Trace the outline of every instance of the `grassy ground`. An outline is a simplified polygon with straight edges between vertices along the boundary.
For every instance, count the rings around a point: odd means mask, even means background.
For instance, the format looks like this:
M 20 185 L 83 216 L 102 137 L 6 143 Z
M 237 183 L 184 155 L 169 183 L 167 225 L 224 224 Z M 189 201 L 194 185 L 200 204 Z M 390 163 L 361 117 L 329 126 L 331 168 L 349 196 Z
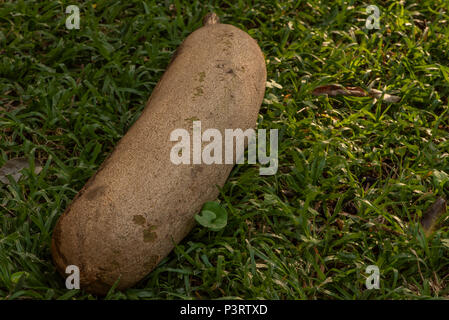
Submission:
M 98 1 L 81 4 L 81 30 L 66 30 L 65 23 L 67 1 L 0 1 L 0 166 L 8 159 L 25 156 L 42 161 L 46 165 L 39 175 L 28 174 L 16 184 L 0 187 L 0 298 L 91 299 L 97 298 L 78 290 L 68 291 L 52 263 L 49 249 L 52 231 L 58 217 L 139 115 L 154 86 L 163 73 L 173 52 L 186 36 L 200 26 L 202 16 L 213 9 L 225 22 L 238 26 L 257 39 L 267 58 L 268 79 L 280 85 L 268 88 L 259 118 L 259 128 L 278 128 L 280 133 L 279 170 L 275 176 L 259 176 L 257 166 L 236 165 L 219 199 L 229 212 L 229 223 L 223 231 L 213 232 L 199 226 L 150 274 L 135 287 L 123 292 L 110 292 L 108 299 L 153 299 L 238 297 L 252 299 L 389 299 L 449 297 L 449 218 L 444 218 L 438 231 L 430 238 L 425 238 L 416 221 L 438 196 L 449 197 L 449 115 L 448 110 L 449 80 L 449 2 L 441 0 L 372 2 L 346 1 L 227 1 Z M 399 103 L 389 104 L 367 98 L 314 96 L 310 93 L 317 86 L 330 83 L 377 88 L 402 97 Z M 365 6 L 374 3 L 382 10 L 379 31 L 365 29 Z M 381 272 L 380 290 L 365 289 L 366 266 L 376 264 Z

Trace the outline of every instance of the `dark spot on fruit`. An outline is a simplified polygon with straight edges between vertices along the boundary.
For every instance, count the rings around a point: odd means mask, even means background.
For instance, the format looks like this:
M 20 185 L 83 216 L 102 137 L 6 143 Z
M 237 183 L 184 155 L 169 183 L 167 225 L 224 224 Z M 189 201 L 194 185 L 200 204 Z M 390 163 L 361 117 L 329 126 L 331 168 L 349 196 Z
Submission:
M 202 96 L 204 92 L 203 90 L 203 86 L 199 86 L 195 88 L 194 97 L 201 96 Z
M 154 226 L 150 226 L 150 227 L 144 230 L 143 231 L 143 238 L 144 242 L 152 242 L 157 239 L 157 234 L 153 231 L 157 228 Z
M 190 123 L 191 122 L 200 120 L 198 117 L 194 116 L 189 118 L 184 119 L 185 121 Z
M 85 195 L 87 199 L 88 200 L 92 200 L 99 196 L 101 196 L 104 192 L 106 188 L 105 186 L 97 186 L 99 187 L 94 187 L 92 190 L 88 191 Z
M 205 78 L 205 72 L 203 71 L 204 72 L 200 72 L 199 75 L 199 79 L 198 80 L 199 82 L 203 82 Z
M 141 215 L 134 215 L 133 218 L 133 222 L 138 225 L 144 225 L 146 221 L 145 217 Z

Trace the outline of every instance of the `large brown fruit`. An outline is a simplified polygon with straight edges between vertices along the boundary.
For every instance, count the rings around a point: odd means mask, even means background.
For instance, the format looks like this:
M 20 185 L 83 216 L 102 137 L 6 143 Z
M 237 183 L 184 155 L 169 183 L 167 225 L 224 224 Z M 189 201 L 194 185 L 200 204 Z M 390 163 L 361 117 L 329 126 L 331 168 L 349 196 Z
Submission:
M 264 57 L 256 41 L 243 31 L 233 26 L 218 23 L 213 15 L 205 19 L 205 25 L 188 36 L 178 49 L 169 66 L 153 92 L 142 114 L 117 145 L 112 153 L 76 196 L 59 220 L 54 230 L 52 242 L 52 254 L 59 272 L 65 276 L 66 265 L 76 265 L 80 268 L 81 289 L 98 294 L 105 294 L 119 277 L 118 290 L 132 286 L 150 272 L 188 233 L 194 225 L 194 215 L 199 212 L 204 203 L 215 199 L 219 194 L 217 186 L 223 186 L 232 168 L 232 164 L 207 164 L 175 165 L 170 160 L 170 152 L 175 142 L 169 141 L 172 130 L 183 128 L 192 133 L 192 120 L 201 120 L 202 130 L 216 128 L 224 135 L 224 130 L 240 128 L 244 130 L 255 127 L 258 113 L 265 92 L 266 72 Z

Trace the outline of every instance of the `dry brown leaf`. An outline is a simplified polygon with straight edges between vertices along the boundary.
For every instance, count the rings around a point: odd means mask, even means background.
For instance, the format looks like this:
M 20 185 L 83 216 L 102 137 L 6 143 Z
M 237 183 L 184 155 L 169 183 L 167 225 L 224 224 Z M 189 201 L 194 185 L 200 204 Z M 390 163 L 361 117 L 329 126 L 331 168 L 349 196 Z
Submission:
M 312 93 L 314 95 L 326 95 L 335 96 L 339 95 L 350 96 L 364 97 L 368 95 L 362 88 L 358 87 L 345 87 L 341 85 L 335 84 L 330 84 L 332 85 L 328 85 L 320 86 L 314 89 Z
M 16 182 L 20 179 L 22 175 L 21 170 L 29 167 L 28 158 L 16 158 L 8 161 L 0 168 L 0 181 L 5 184 L 10 184 L 9 179 L 8 181 L 7 175 L 11 175 Z M 35 169 L 34 171 L 36 175 L 42 171 L 42 167 L 40 163 L 35 159 Z
M 442 215 L 446 213 L 446 200 L 442 198 L 438 198 L 433 205 L 429 207 L 423 215 L 421 221 L 421 223 L 424 229 L 426 234 L 429 235 L 434 229 L 439 219 Z
M 390 103 L 394 103 L 399 102 L 401 98 L 398 96 L 391 95 L 386 93 L 384 93 L 382 91 L 374 89 L 370 89 L 370 96 L 371 96 L 376 99 L 380 99 L 382 96 L 383 93 L 383 100 Z
M 393 103 L 400 101 L 401 98 L 397 96 L 391 95 L 375 89 L 370 89 L 368 92 L 363 89 L 359 87 L 353 87 L 349 86 L 345 87 L 341 85 L 337 84 L 333 84 L 329 85 L 325 85 L 315 88 L 311 93 L 316 96 L 321 95 L 337 96 L 338 95 L 348 96 L 363 97 L 370 96 L 375 99 L 379 99 L 383 97 L 383 101 Z

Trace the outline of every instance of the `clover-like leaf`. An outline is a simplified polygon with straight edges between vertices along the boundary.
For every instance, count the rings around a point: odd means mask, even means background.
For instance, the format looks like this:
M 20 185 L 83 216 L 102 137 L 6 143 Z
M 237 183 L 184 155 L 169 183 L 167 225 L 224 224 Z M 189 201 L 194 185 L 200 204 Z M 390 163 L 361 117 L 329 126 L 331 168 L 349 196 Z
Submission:
M 206 202 L 201 210 L 200 214 L 195 215 L 195 220 L 201 225 L 214 231 L 218 231 L 224 228 L 227 224 L 227 211 L 221 206 L 216 202 Z

